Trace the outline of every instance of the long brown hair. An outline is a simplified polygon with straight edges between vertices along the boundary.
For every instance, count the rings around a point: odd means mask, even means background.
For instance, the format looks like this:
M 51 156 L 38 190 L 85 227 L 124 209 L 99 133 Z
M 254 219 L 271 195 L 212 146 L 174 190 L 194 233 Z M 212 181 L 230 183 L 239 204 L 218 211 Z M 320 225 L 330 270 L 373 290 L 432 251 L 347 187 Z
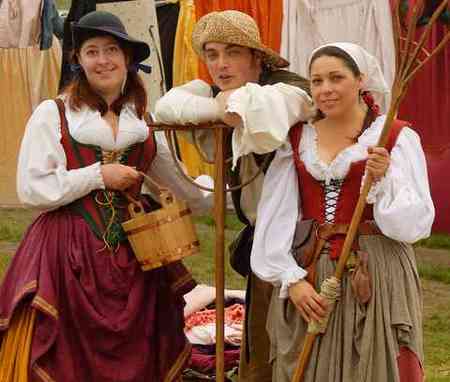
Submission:
M 104 99 L 97 93 L 91 87 L 82 68 L 79 68 L 70 83 L 63 89 L 63 94 L 67 95 L 70 108 L 76 110 L 80 110 L 82 106 L 86 105 L 92 109 L 97 110 L 103 115 L 109 110 L 108 105 Z M 147 95 L 141 78 L 135 70 L 129 68 L 127 75 L 127 80 L 123 92 L 118 99 L 111 104 L 110 108 L 115 114 L 119 115 L 123 105 L 130 102 L 134 104 L 138 118 L 143 118 L 147 105 Z M 128 59 L 127 62 L 131 62 L 132 56 L 131 50 L 120 40 L 116 39 L 119 45 Z M 71 63 L 77 66 L 78 62 L 77 55 L 80 51 L 80 47 L 74 49 L 71 55 Z

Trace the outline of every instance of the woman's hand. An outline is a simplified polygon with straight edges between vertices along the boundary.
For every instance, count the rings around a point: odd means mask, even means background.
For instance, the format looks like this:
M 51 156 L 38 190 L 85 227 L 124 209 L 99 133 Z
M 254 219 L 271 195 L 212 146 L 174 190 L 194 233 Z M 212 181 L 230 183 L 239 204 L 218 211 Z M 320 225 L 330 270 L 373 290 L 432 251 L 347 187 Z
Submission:
M 289 286 L 289 297 L 293 304 L 296 306 L 304 320 L 309 323 L 311 320 L 318 321 L 326 316 L 327 303 L 326 300 L 316 292 L 311 284 L 305 280 L 300 280 L 300 281 Z
M 388 152 L 385 148 L 377 147 L 368 147 L 368 159 L 366 165 L 367 172 L 372 178 L 375 182 L 381 180 L 385 175 L 390 163 L 390 156 Z
M 108 189 L 123 191 L 129 188 L 135 184 L 139 181 L 141 176 L 137 170 L 132 167 L 120 164 L 106 164 L 101 166 L 101 172 L 105 186 Z

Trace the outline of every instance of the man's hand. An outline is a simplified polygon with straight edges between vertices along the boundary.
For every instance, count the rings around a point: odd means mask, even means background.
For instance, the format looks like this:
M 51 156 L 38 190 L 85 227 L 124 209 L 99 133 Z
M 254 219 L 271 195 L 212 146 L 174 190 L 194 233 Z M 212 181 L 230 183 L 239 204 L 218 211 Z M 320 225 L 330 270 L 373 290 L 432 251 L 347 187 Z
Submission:
M 236 113 L 226 112 L 226 108 L 229 96 L 237 89 L 231 89 L 224 91 L 220 92 L 215 98 L 219 106 L 220 113 L 221 119 L 224 123 L 230 126 L 235 127 L 239 126 L 242 122 L 241 117 Z

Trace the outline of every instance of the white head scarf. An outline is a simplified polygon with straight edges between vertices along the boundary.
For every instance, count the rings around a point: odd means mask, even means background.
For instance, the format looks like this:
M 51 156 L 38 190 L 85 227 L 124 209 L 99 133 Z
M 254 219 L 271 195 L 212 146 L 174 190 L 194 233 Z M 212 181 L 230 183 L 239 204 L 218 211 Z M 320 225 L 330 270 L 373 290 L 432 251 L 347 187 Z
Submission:
M 380 105 L 383 101 L 386 95 L 390 93 L 390 90 L 386 82 L 377 59 L 360 46 L 356 44 L 345 42 L 338 42 L 336 43 L 331 43 L 323 45 L 315 49 L 311 54 L 308 61 L 308 69 L 310 66 L 313 55 L 319 50 L 328 46 L 334 46 L 346 52 L 355 62 L 363 76 L 362 91 L 371 91 L 376 103 Z

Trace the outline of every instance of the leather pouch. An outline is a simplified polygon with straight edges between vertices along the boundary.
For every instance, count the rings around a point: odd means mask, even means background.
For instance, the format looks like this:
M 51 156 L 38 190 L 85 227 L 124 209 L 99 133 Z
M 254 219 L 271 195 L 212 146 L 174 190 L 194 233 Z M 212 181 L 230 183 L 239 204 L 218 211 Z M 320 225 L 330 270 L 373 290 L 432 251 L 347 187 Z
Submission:
M 308 219 L 297 222 L 294 237 L 292 248 L 292 252 L 295 259 L 298 265 L 307 270 L 310 266 L 314 265 L 316 248 L 318 239 L 317 235 L 317 231 L 319 226 L 318 222 L 314 219 Z
M 372 293 L 371 283 L 371 279 L 368 267 L 368 252 L 358 251 L 358 259 L 354 270 L 351 275 L 350 281 L 353 292 L 356 298 L 360 304 L 366 304 L 370 300 Z

